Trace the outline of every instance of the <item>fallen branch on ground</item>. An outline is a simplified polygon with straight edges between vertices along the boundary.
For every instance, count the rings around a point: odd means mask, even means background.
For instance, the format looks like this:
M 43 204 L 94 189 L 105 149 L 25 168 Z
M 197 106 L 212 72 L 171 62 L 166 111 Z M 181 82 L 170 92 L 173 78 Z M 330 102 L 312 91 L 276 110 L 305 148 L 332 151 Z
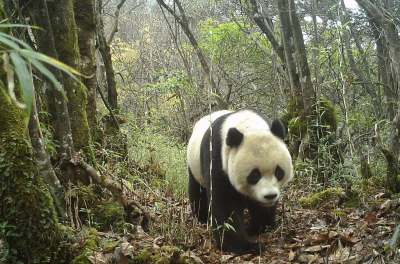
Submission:
M 148 226 L 152 219 L 150 213 L 146 209 L 133 199 L 128 199 L 124 192 L 124 191 L 121 185 L 114 181 L 101 176 L 92 166 L 86 163 L 83 159 L 81 152 L 77 152 L 74 157 L 70 161 L 70 163 L 78 167 L 89 175 L 94 183 L 98 184 L 102 186 L 111 192 L 119 202 L 121 202 L 124 208 L 128 208 L 133 205 L 137 207 L 143 214 L 144 218 L 141 224 L 144 230 L 148 230 Z

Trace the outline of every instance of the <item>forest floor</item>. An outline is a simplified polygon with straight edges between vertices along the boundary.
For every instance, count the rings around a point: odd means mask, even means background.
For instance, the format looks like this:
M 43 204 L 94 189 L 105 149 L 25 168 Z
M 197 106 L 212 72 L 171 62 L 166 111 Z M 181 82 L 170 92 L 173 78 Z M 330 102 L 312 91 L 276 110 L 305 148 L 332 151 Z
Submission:
M 98 232 L 98 238 L 112 240 L 110 246 L 97 251 L 87 258 L 93 263 L 272 263 L 400 263 L 399 251 L 393 251 L 388 246 L 398 224 L 400 199 L 391 199 L 383 193 L 378 193 L 369 199 L 380 201 L 373 206 L 369 202 L 354 208 L 344 208 L 334 205 L 334 209 L 322 206 L 314 210 L 301 208 L 296 201 L 301 197 L 296 197 L 296 191 L 287 191 L 278 208 L 276 229 L 261 236 L 249 239 L 266 244 L 266 249 L 259 255 L 246 255 L 238 256 L 232 253 L 220 252 L 212 242 L 210 233 L 205 225 L 196 224 L 190 214 L 190 206 L 186 198 L 178 199 L 169 194 L 159 195 L 138 194 L 142 197 L 141 203 L 146 206 L 154 218 L 149 230 L 145 233 L 139 225 L 135 232 L 120 234 L 109 232 Z M 292 198 L 288 201 L 288 192 Z

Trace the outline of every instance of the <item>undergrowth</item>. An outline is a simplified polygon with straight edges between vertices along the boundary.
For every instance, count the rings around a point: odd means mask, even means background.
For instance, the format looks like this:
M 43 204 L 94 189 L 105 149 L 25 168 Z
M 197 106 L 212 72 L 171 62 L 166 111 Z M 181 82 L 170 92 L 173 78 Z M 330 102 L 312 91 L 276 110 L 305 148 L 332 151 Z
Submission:
M 151 186 L 160 188 L 160 191 L 165 191 L 173 194 L 178 197 L 186 197 L 187 191 L 187 176 L 186 153 L 186 147 L 176 139 L 161 133 L 155 128 L 151 126 L 145 125 L 139 128 L 134 128 L 129 132 L 128 143 L 129 149 L 128 149 L 130 158 L 142 167 L 153 166 L 153 169 L 157 169 L 162 170 L 165 175 L 162 179 L 158 178 L 151 181 Z

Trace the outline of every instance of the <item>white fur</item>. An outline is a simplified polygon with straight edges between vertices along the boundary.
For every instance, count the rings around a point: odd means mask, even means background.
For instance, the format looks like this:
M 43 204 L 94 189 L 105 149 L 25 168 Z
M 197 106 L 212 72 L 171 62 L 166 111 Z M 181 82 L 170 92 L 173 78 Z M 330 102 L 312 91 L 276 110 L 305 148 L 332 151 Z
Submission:
M 236 190 L 246 196 L 267 206 L 269 206 L 276 202 L 280 197 L 282 188 L 291 180 L 293 171 L 290 153 L 283 142 L 269 131 L 261 132 L 260 131 L 247 133 L 245 130 L 243 141 L 238 148 L 228 148 L 228 165 L 225 171 L 229 176 L 230 181 Z M 247 183 L 247 177 L 250 173 L 255 168 L 261 172 L 262 178 L 254 185 Z M 285 174 L 284 178 L 279 182 L 274 174 L 275 170 L 278 165 L 284 170 Z M 265 195 L 271 195 L 276 193 L 277 197 L 272 201 L 264 198 Z
M 250 110 L 242 110 L 228 116 L 221 127 L 222 147 L 221 153 L 222 157 L 223 169 L 228 176 L 231 183 L 237 191 L 246 196 L 267 206 L 269 206 L 276 202 L 280 197 L 280 190 L 292 179 L 293 169 L 290 153 L 282 140 L 272 134 L 268 125 L 259 115 Z M 203 136 L 214 120 L 223 115 L 230 113 L 232 111 L 222 110 L 206 116 L 199 120 L 196 124 L 188 145 L 188 164 L 196 180 L 205 188 L 205 183 L 203 175 L 201 174 L 200 153 L 201 143 Z M 230 147 L 226 145 L 226 139 L 228 131 L 233 126 L 245 135 L 239 147 Z M 258 169 L 262 175 L 261 179 L 254 185 L 247 183 L 247 177 L 253 169 Z M 274 174 L 277 166 L 281 167 L 285 173 L 283 180 L 278 181 Z M 264 195 L 276 194 L 277 196 L 273 201 L 265 199 Z
M 189 141 L 187 151 L 187 155 L 188 165 L 195 179 L 204 187 L 207 187 L 203 176 L 201 172 L 200 153 L 201 142 L 204 134 L 211 125 L 218 117 L 231 113 L 231 111 L 227 110 L 222 110 L 213 113 L 202 118 L 196 123 L 194 127 L 193 132 Z

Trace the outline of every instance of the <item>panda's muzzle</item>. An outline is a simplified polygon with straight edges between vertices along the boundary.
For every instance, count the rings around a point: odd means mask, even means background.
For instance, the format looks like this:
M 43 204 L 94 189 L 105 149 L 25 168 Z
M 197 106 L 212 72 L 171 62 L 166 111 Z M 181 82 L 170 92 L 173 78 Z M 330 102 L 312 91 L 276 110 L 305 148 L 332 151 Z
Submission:
M 268 200 L 272 200 L 276 198 L 277 196 L 277 194 L 272 194 L 268 195 L 265 195 L 264 198 Z

